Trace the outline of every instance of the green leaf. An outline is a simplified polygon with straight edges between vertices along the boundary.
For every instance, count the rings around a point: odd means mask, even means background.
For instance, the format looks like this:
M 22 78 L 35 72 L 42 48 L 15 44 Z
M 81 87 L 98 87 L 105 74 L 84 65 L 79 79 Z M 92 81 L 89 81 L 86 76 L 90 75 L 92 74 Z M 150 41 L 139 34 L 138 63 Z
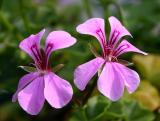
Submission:
M 36 68 L 35 67 L 25 66 L 19 66 L 20 68 L 27 72 L 32 72 L 36 71 Z
M 155 117 L 153 113 L 150 111 L 142 107 L 135 101 L 124 101 L 123 112 L 124 110 L 125 117 L 127 121 L 153 121 Z
M 110 105 L 105 112 L 104 117 L 103 115 L 103 120 L 115 121 L 124 119 L 123 106 L 122 102 L 120 101 L 116 101 L 118 102 L 111 102 Z
M 91 98 L 90 98 L 87 104 L 82 107 L 76 108 L 69 121 L 101 121 L 102 118 L 106 109 L 107 107 L 108 109 L 109 104 L 108 100 L 103 96 L 95 96 Z
M 70 117 L 71 118 L 67 121 L 88 121 L 84 111 L 84 108 L 82 107 L 78 107 L 80 108 L 76 108 Z
M 56 65 L 53 69 L 54 72 L 56 72 L 63 68 L 64 66 L 64 64 L 60 64 Z
M 100 57 L 100 56 L 95 48 L 96 47 L 92 47 L 94 46 L 89 43 L 88 45 L 89 45 L 90 50 L 95 57 Z
M 109 103 L 108 101 L 105 97 L 101 96 L 94 96 L 96 97 L 92 97 L 88 102 L 85 108 L 86 115 L 88 120 L 97 121 L 99 121 L 103 115 L 104 112 L 107 107 L 108 109 Z
M 134 64 L 125 60 L 119 59 L 118 58 L 118 63 L 120 63 L 126 66 L 132 66 Z

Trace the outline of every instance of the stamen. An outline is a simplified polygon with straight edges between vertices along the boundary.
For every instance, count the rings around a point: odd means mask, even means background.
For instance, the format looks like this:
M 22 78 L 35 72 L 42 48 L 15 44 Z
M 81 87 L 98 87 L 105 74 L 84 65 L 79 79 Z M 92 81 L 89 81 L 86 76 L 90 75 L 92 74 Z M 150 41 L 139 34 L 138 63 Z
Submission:
M 118 62 L 118 61 L 117 57 L 113 56 L 112 55 L 112 60 L 110 61 L 114 62 Z
M 106 48 L 106 55 L 109 55 L 107 56 L 112 55 L 113 49 L 112 51 L 112 46 L 111 45 L 107 45 Z
M 113 54 L 114 51 L 112 46 L 111 45 L 107 45 L 106 48 L 106 55 L 105 60 L 110 62 L 114 62 L 118 60 L 117 59 Z
M 117 57 L 113 56 L 114 55 L 110 55 L 105 57 L 107 58 L 105 60 L 109 62 L 118 62 L 118 61 Z

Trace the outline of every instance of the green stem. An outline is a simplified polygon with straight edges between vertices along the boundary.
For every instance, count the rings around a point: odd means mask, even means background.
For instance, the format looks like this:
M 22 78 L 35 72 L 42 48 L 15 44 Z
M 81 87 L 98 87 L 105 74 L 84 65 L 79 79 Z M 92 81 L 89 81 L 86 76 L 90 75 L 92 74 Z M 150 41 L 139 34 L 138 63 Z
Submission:
M 91 18 L 92 16 L 92 11 L 90 5 L 89 0 L 83 0 L 83 4 L 84 6 L 88 17 Z
M 88 121 L 87 116 L 86 118 L 85 110 L 84 112 L 82 107 L 81 109 L 81 113 L 83 117 L 83 119 L 84 121 Z

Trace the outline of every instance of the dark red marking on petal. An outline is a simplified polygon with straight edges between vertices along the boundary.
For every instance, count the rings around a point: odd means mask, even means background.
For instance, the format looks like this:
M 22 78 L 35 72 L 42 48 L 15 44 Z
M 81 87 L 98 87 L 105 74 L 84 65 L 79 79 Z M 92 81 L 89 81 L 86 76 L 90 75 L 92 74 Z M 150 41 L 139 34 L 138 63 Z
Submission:
M 43 49 L 39 49 L 37 45 L 35 44 L 34 43 L 31 47 L 31 50 L 35 58 L 35 64 L 38 69 L 43 70 L 50 70 L 50 67 L 48 66 L 49 64 L 48 63 L 48 59 L 46 54 L 44 50 Z M 49 45 L 48 50 L 47 52 L 51 51 L 52 47 L 51 49 Z
M 32 52 L 36 60 L 34 60 L 38 63 L 40 63 L 41 57 L 39 50 L 36 44 L 33 44 L 30 49 L 31 49 Z
M 110 55 L 110 54 L 112 51 L 112 46 L 108 45 L 106 47 L 106 55 Z
M 114 29 L 113 35 L 112 33 L 111 37 L 109 41 L 109 45 L 114 45 L 120 33 L 119 31 L 115 30 Z
M 96 32 L 96 33 L 99 37 L 102 43 L 103 57 L 107 56 L 106 55 L 106 51 L 105 51 L 107 43 L 106 42 L 105 37 L 101 29 L 98 29 Z
M 48 43 L 46 49 L 46 57 L 48 57 L 54 45 L 52 44 L 54 43 Z
M 126 45 L 123 45 L 119 47 L 118 48 L 114 53 L 115 56 L 118 56 L 121 52 L 130 47 L 128 44 L 124 44 Z
M 40 50 L 42 58 L 41 61 L 42 59 L 41 63 L 42 61 L 41 66 L 42 71 L 43 70 L 47 69 L 47 64 L 46 66 L 47 62 L 46 55 L 43 49 L 41 48 Z

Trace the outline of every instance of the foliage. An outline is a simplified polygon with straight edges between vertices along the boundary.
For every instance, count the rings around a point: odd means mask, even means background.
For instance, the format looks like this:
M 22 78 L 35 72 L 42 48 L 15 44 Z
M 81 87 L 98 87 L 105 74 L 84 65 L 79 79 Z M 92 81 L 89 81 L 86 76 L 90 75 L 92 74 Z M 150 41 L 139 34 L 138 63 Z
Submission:
M 121 120 L 128 121 L 153 121 L 155 117 L 153 113 L 150 111 L 146 109 L 139 105 L 136 101 L 126 100 L 122 100 L 118 102 L 112 102 L 108 101 L 105 97 L 99 96 L 95 96 L 91 98 L 85 106 L 81 108 L 76 108 L 78 109 L 74 112 L 73 113 L 71 119 L 68 121 L 83 121 L 81 120 L 88 121 L 103 121 L 107 120 L 112 121 L 117 121 Z
M 159 70 L 160 62 L 160 57 L 159 53 L 160 41 L 159 37 L 160 35 L 160 4 L 159 0 L 92 0 L 71 0 L 76 2 L 69 2 L 62 5 L 62 0 L 0 0 L 0 80 L 0 121 L 52 121 L 160 121 L 160 104 L 159 100 L 160 82 Z M 73 47 L 58 51 L 52 55 L 51 62 L 54 67 L 59 64 L 65 64 L 62 69 L 57 71 L 62 77 L 70 81 L 73 86 L 76 97 L 83 97 L 85 92 L 79 92 L 73 83 L 73 71 L 78 65 L 87 61 L 94 57 L 87 44 L 92 44 L 96 50 L 100 51 L 100 47 L 95 38 L 77 34 L 75 29 L 78 24 L 90 17 L 103 17 L 106 21 L 106 31 L 109 32 L 109 26 L 107 22 L 108 17 L 112 15 L 115 16 L 121 20 L 132 34 L 133 38 L 129 38 L 128 40 L 139 48 L 149 53 L 149 56 L 139 56 L 125 55 L 121 57 L 134 62 L 134 66 L 130 66 L 140 73 L 141 79 L 146 81 L 142 83 L 136 93 L 129 96 L 126 94 L 119 102 L 110 102 L 107 98 L 96 93 L 91 97 L 85 105 L 76 105 L 72 102 L 67 106 L 62 109 L 57 110 L 52 108 L 46 103 L 40 114 L 34 117 L 27 114 L 23 111 L 17 103 L 12 103 L 11 98 L 16 89 L 19 80 L 22 75 L 27 74 L 19 66 L 27 67 L 32 61 L 29 57 L 18 48 L 19 42 L 31 34 L 35 33 L 46 27 L 48 32 L 55 30 L 62 29 L 69 32 L 77 38 L 78 42 Z

